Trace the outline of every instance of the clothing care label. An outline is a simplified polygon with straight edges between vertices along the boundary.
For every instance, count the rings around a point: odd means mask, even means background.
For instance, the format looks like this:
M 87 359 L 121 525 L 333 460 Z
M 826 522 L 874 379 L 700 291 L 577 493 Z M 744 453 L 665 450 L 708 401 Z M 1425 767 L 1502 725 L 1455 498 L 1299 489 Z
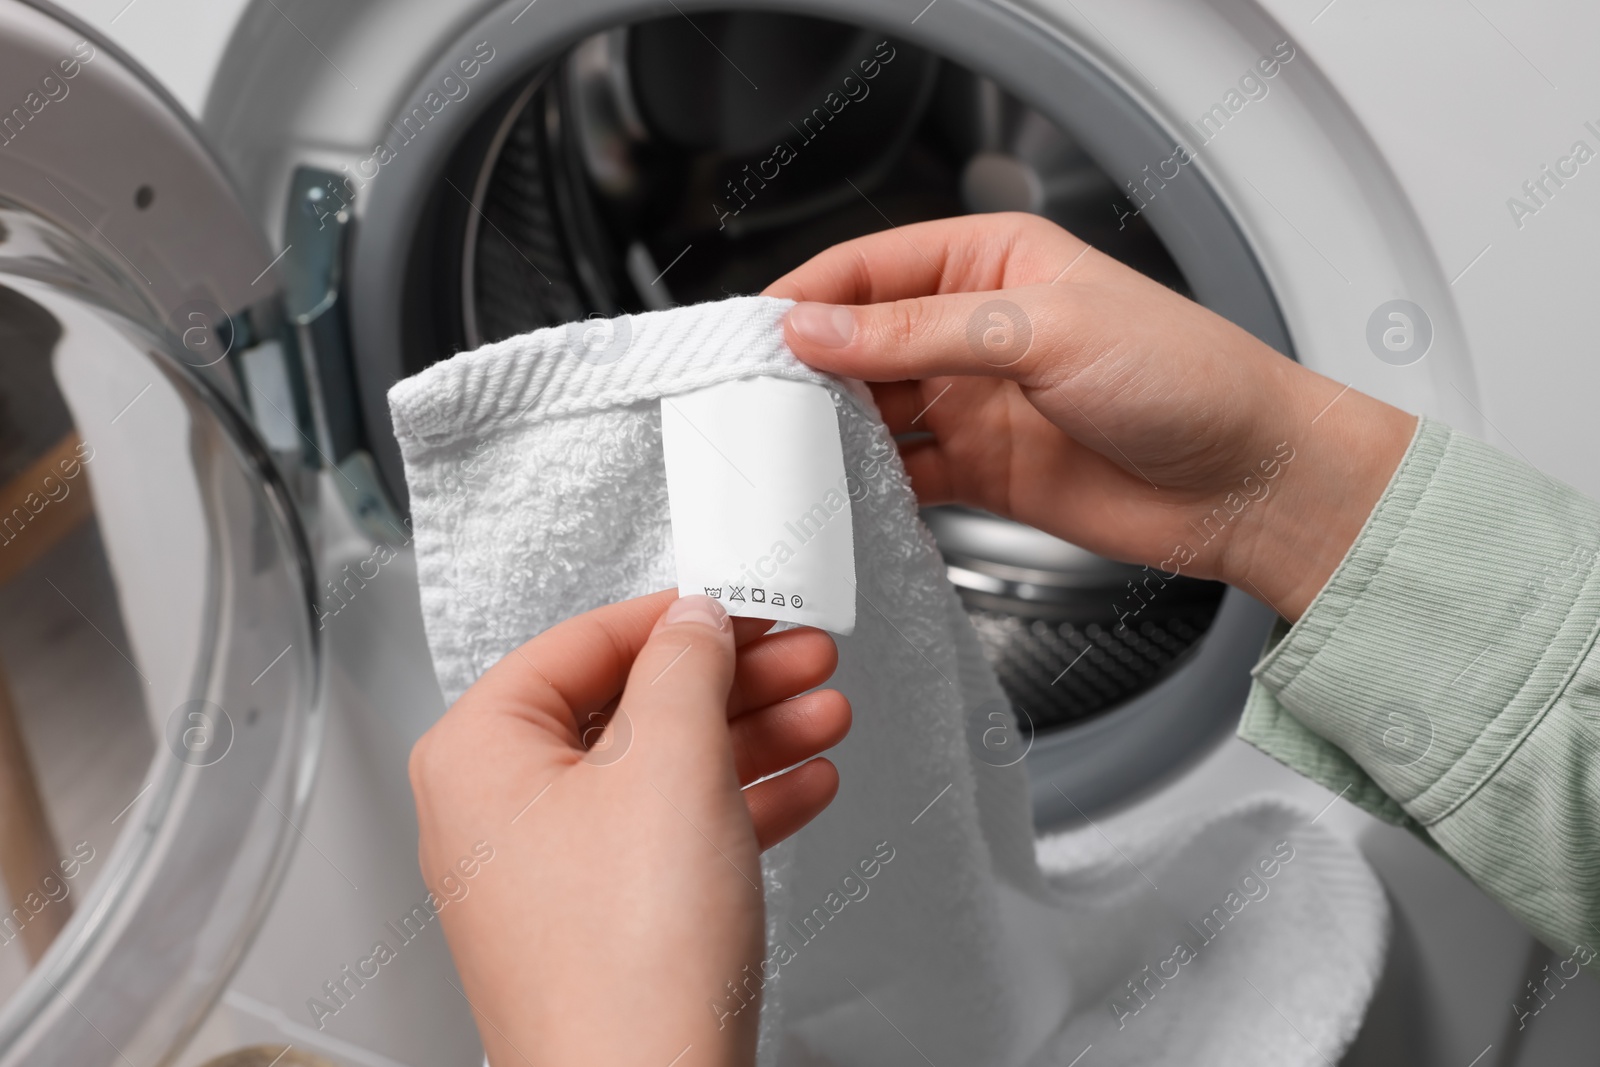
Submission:
M 731 381 L 661 400 L 661 427 L 680 595 L 703 594 L 719 599 L 731 615 L 803 623 L 848 636 L 856 623 L 852 510 L 833 396 L 821 385 L 767 377 Z

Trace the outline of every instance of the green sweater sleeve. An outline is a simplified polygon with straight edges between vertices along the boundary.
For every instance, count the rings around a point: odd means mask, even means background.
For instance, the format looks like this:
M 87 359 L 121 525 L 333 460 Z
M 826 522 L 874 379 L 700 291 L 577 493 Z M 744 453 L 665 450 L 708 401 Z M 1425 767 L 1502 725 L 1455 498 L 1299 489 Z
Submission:
M 1600 944 L 1600 656 L 1593 647 L 1600 624 L 1600 506 L 1515 459 L 1433 421 L 1423 420 L 1402 463 L 1346 558 L 1299 622 L 1279 634 L 1258 667 L 1239 732 L 1245 740 L 1378 816 L 1421 832 L 1555 950 L 1570 951 Z

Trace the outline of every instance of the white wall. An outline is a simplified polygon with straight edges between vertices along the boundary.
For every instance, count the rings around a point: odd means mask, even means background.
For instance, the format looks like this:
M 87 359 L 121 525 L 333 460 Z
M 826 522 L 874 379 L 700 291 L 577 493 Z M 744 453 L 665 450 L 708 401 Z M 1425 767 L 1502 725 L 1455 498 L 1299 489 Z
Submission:
M 101 37 L 123 48 L 150 71 L 193 114 L 199 114 L 219 59 L 239 15 L 250 0 L 53 0 L 59 6 L 85 22 Z

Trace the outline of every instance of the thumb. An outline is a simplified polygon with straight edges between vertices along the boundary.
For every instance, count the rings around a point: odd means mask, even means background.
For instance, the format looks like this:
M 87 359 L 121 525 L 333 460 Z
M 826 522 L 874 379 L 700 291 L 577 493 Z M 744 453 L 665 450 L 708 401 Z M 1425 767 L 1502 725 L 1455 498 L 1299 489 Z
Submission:
M 650 751 L 652 763 L 658 758 L 678 767 L 702 765 L 709 754 L 725 760 L 732 775 L 732 756 L 728 740 L 727 703 L 735 672 L 736 644 L 731 618 L 719 602 L 699 594 L 672 600 L 634 661 L 618 707 L 628 717 L 640 743 Z
M 866 381 L 898 381 L 946 375 L 997 376 L 1033 385 L 1043 377 L 1048 360 L 1045 339 L 1059 333 L 1050 329 L 1052 319 L 1061 320 L 1061 290 L 1046 286 L 1033 286 L 996 291 L 934 295 L 876 304 L 851 306 L 804 302 L 792 306 L 785 319 L 785 340 L 796 356 L 816 369 Z

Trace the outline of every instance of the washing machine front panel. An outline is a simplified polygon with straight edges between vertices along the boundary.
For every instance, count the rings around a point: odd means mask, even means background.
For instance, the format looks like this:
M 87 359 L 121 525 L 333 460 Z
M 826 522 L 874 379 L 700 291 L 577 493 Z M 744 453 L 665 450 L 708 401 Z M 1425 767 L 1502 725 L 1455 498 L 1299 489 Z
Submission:
M 1482 60 L 1495 32 L 1447 21 L 1416 80 L 1380 76 L 1361 59 L 1373 34 L 1391 65 L 1402 62 L 1406 28 L 1439 15 L 1443 5 L 1380 12 L 1352 5 L 1108 0 L 872 4 L 818 2 L 677 4 L 675 18 L 736 9 L 810 15 L 875 30 L 979 73 L 1074 136 L 1121 194 L 1106 197 L 1107 217 L 1133 212 L 1157 233 L 1192 293 L 1330 378 L 1493 437 L 1482 381 L 1512 365 L 1489 356 L 1516 318 L 1465 293 L 1491 264 L 1451 212 L 1463 189 L 1433 197 L 1426 162 L 1460 132 L 1461 115 L 1418 132 L 1424 110 L 1454 106 L 1417 87 L 1467 79 L 1484 98 L 1532 103 L 1526 72 Z M 342 296 L 351 319 L 358 373 L 384 384 L 408 369 L 403 295 L 430 197 L 453 195 L 463 216 L 483 207 L 482 169 L 452 170 L 463 144 L 499 137 L 537 69 L 567 52 L 602 57 L 617 26 L 664 12 L 622 0 L 577 4 L 484 3 L 449 8 L 420 1 L 336 5 L 279 0 L 247 10 L 208 108 L 206 123 L 247 186 L 249 201 L 276 233 L 296 168 L 311 163 L 334 175 L 351 175 L 357 228 Z M 1029 757 L 1041 820 L 1139 818 L 1268 787 L 1293 792 L 1288 774 L 1265 772 L 1237 742 L 1219 742 L 1239 707 L 1270 611 L 1231 595 L 1186 666 L 1112 715 L 1038 741 Z M 1435 929 L 1409 947 L 1426 978 L 1393 999 L 1442 1062 L 1467 1061 L 1492 1040 L 1502 1063 L 1515 1053 L 1501 1022 L 1485 1022 L 1518 985 L 1527 934 L 1489 906 L 1499 923 L 1470 951 Z M 1474 892 L 1418 858 L 1417 842 L 1393 838 L 1341 807 L 1327 818 L 1361 841 L 1411 916 L 1433 896 Z M 1575 236 L 1569 235 L 1558 256 L 1499 280 L 1521 299 L 1572 287 Z M 1539 346 L 1528 358 L 1545 378 L 1561 373 L 1551 345 L 1572 346 L 1577 317 L 1569 306 L 1537 322 Z M 1412 314 L 1391 346 L 1383 309 L 1399 301 L 1424 313 L 1428 343 L 1409 345 L 1421 320 Z M 365 388 L 369 430 L 383 426 L 382 389 Z M 391 124 L 421 107 L 433 117 L 393 135 Z M 1173 771 L 1210 750 L 1205 761 L 1173 786 Z M 447 88 L 456 79 L 443 107 L 428 108 L 427 94 Z M 1302 781 L 1297 787 L 1320 804 L 1328 799 Z M 1459 186 L 1483 186 L 1475 170 Z M 1527 140 L 1508 127 L 1495 138 Z
M 369 447 L 392 492 L 404 495 L 383 394 L 392 381 L 487 336 L 473 305 L 473 236 L 495 242 L 512 226 L 494 218 L 497 173 L 480 164 L 520 136 L 516 111 L 551 106 L 563 127 L 595 125 L 586 161 L 626 146 L 628 129 L 649 123 L 665 92 L 618 109 L 606 100 L 607 62 L 641 26 L 700 18 L 715 31 L 722 12 L 763 12 L 860 28 L 969 71 L 1055 128 L 1088 160 L 1102 191 L 1108 250 L 1125 226 L 1156 233 L 1176 284 L 1276 346 L 1357 387 L 1475 426 L 1473 372 L 1439 260 L 1381 153 L 1320 68 L 1271 14 L 1249 5 L 1008 5 L 944 0 L 912 18 L 889 6 L 831 2 L 693 4 L 667 17 L 631 0 L 577 5 L 493 4 L 449 13 L 375 6 L 257 5 L 247 11 L 207 109 L 207 123 L 267 218 L 278 218 L 308 161 L 332 178 L 327 188 L 358 220 L 347 251 L 341 300 L 351 328 L 352 371 Z M 1270 614 L 1244 597 L 1230 593 L 1173 670 L 1158 666 L 1156 680 L 1114 700 L 1117 720 L 1049 731 L 1029 752 L 1041 822 L 1072 818 L 1132 796 L 1227 734 Z M 1109 664 L 1154 655 L 1173 627 L 1139 637 L 1145 648 L 1124 646 L 1084 627 L 1021 625 L 1038 607 L 991 594 L 1012 576 L 992 558 L 986 567 L 955 566 L 958 585 L 969 575 L 979 608 L 1004 608 L 996 630 L 1046 694 L 1081 649 Z M 1386 362 L 1346 336 L 1351 319 L 1397 298 L 1431 308 L 1429 359 Z M 555 289 L 570 290 L 551 320 L 627 309 L 584 262 L 560 277 L 532 240 L 518 248 L 530 306 Z M 750 75 L 725 49 L 680 27 L 684 47 L 703 46 L 682 81 L 714 66 L 734 92 Z M 642 278 L 703 253 L 705 233 L 647 250 Z M 626 184 L 631 175 L 585 164 L 594 185 Z M 404 22 L 415 34 L 402 49 L 385 22 Z M 551 210 L 551 232 L 586 211 Z M 859 194 L 875 207 L 873 176 L 861 173 Z M 1102 592 L 1108 619 L 1123 588 Z M 610 67 L 642 78 L 639 60 Z M 1158 16 L 1164 33 L 1141 33 Z
M 323 202 L 347 204 L 357 220 L 343 266 L 342 310 L 350 322 L 353 372 L 368 444 L 391 490 L 403 497 L 404 486 L 383 397 L 390 382 L 472 343 L 471 262 L 452 226 L 497 242 L 513 227 L 495 214 L 496 173 L 478 164 L 503 144 L 516 109 L 544 107 L 547 88 L 534 85 L 542 71 L 580 105 L 593 93 L 581 70 L 599 67 L 619 35 L 684 19 L 629 1 L 581 5 L 500 4 L 448 19 L 415 11 L 417 38 L 381 66 L 374 59 L 392 11 L 353 5 L 336 14 L 315 6 L 247 10 L 208 107 L 206 123 L 267 219 L 280 218 L 311 162 L 330 178 Z M 1253 249 L 1206 176 L 1174 182 L 1157 207 L 1131 218 L 1113 177 L 1172 153 L 1167 131 L 1141 100 L 1078 41 L 1018 10 L 955 0 L 912 22 L 887 9 L 834 3 L 697 5 L 684 10 L 714 22 L 730 12 L 829 25 L 891 43 L 907 54 L 897 69 L 924 62 L 966 71 L 1068 143 L 1103 199 L 1093 217 L 1073 222 L 1105 230 L 1107 247 L 1137 230 L 1154 233 L 1172 282 L 1288 352 L 1291 340 Z M 1040 819 L 1046 822 L 1099 808 L 1144 787 L 1226 735 L 1269 618 L 1265 611 L 1237 594 L 1211 593 L 1195 619 L 1146 620 L 1156 631 L 1110 638 L 1125 574 L 1099 592 L 1098 624 L 1050 616 L 1019 627 L 1010 602 L 994 602 L 994 640 L 1046 701 L 1076 684 L 1090 700 L 1067 708 L 1034 709 L 1028 721 L 1053 726 L 1115 707 L 1117 723 L 1079 731 L 1058 729 L 1031 749 Z M 619 287 L 648 291 L 651 276 L 675 266 L 669 285 L 696 269 L 693 258 L 719 235 L 710 230 L 650 249 L 645 271 L 631 261 Z M 623 310 L 576 264 L 573 288 L 583 293 L 566 315 Z M 557 275 L 532 240 L 506 259 L 534 282 Z M 883 225 L 877 174 L 852 170 L 873 229 Z M 682 44 L 716 49 L 685 67 L 743 69 L 724 46 L 709 46 L 689 30 Z M 1048 685 L 1082 650 L 1090 655 L 1062 688 Z M 660 92 L 637 106 L 659 125 Z M 959 213 L 981 200 L 963 196 L 942 213 Z M 577 126 L 583 109 L 562 112 L 563 125 Z M 534 284 L 526 303 L 541 303 L 547 288 Z M 772 96 L 775 64 L 760 64 Z M 861 112 L 889 98 L 881 85 Z M 563 210 L 553 216 L 560 223 L 585 213 Z M 311 36 L 315 49 L 289 30 L 291 24 Z M 466 258 L 459 274 L 440 267 Z M 1191 611 L 1174 598 L 1175 617 Z M 698 244 L 680 264 L 672 257 Z M 702 214 L 715 223 L 709 199 Z
M 1600 8 L 1590 4 L 1477 2 L 1463 5 L 1442 0 L 1378 7 L 1340 3 L 1318 17 L 1317 7 L 1270 0 L 1262 5 L 1291 32 L 1362 129 L 1406 196 L 1434 253 L 1444 282 L 1439 298 L 1460 319 L 1462 348 L 1471 365 L 1470 375 L 1438 376 L 1437 387 L 1457 408 L 1442 410 L 1455 423 L 1593 496 L 1600 495 L 1589 432 L 1600 379 L 1592 320 L 1593 248 L 1600 225 L 1600 187 L 1593 161 L 1600 157 L 1600 71 L 1590 53 L 1600 33 Z M 1376 302 L 1350 305 L 1340 335 L 1357 341 Z M 1456 358 L 1446 347 L 1409 366 L 1380 368 L 1389 380 L 1421 376 L 1436 354 Z M 1342 249 L 1318 240 L 1332 257 Z M 1417 298 L 1431 317 L 1437 305 Z
M 0 929 L 0 1065 L 156 1062 L 184 1041 L 238 960 L 269 899 L 310 786 L 320 646 L 312 614 L 309 549 L 291 484 L 303 464 L 291 339 L 280 332 L 271 256 L 191 122 L 134 65 L 87 29 L 48 7 L 5 0 L 0 9 L 0 575 L 0 751 L 6 838 L 1 866 L 7 907 Z M 274 409 L 271 433 L 257 431 L 259 411 Z

